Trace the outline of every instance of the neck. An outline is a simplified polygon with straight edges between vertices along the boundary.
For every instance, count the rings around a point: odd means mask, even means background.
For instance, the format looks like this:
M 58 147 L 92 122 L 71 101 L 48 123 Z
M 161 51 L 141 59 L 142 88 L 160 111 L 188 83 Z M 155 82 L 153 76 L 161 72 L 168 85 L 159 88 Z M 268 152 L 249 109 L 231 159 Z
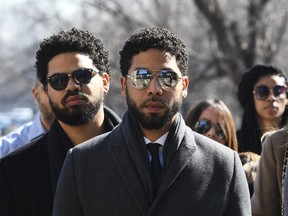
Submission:
M 258 118 L 258 122 L 261 132 L 261 134 L 263 134 L 270 131 L 275 130 L 275 129 L 280 127 L 281 119 L 282 118 L 278 118 L 276 119 L 272 119 L 274 120 L 268 119 L 263 119 L 259 120 Z
M 49 130 L 50 127 L 52 122 L 51 122 L 46 119 L 41 115 L 40 114 L 40 119 L 41 123 L 45 130 Z
M 96 136 L 104 133 L 105 132 L 104 119 L 104 110 L 102 109 L 97 113 L 92 121 L 86 124 L 82 125 L 74 126 L 68 125 L 60 121 L 59 122 L 59 123 L 73 144 L 75 146 L 83 142 Z
M 143 136 L 144 136 L 149 139 L 149 140 L 153 142 L 154 141 L 161 137 L 163 135 L 170 130 L 171 126 L 172 123 L 168 124 L 164 127 L 160 129 L 149 130 L 145 129 L 140 125 L 141 131 L 142 129 Z

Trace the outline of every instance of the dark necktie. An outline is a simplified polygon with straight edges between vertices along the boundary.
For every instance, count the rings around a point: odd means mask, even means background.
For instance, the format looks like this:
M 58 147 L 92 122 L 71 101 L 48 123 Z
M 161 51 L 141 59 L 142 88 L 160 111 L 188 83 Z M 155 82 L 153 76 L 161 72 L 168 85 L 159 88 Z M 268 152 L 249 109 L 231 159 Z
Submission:
M 151 162 L 152 174 L 153 180 L 153 184 L 154 196 L 157 194 L 161 181 L 162 168 L 159 157 L 159 150 L 160 144 L 154 143 L 150 143 L 148 144 L 147 145 L 148 149 L 151 154 L 152 157 Z

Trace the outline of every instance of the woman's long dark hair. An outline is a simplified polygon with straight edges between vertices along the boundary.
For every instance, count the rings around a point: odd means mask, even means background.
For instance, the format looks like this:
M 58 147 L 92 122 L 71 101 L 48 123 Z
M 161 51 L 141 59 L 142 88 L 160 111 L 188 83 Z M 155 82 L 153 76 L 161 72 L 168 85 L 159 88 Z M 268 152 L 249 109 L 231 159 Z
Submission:
M 285 79 L 285 83 L 287 86 L 287 78 L 283 71 L 278 68 L 274 66 L 268 65 L 255 65 L 242 75 L 242 78 L 238 87 L 238 92 L 237 94 L 240 104 L 244 110 L 242 120 L 242 124 L 241 128 L 237 133 L 238 144 L 239 152 L 251 151 L 260 155 L 262 150 L 261 139 L 262 134 L 261 133 L 257 119 L 257 113 L 255 107 L 253 95 L 253 88 L 257 81 L 262 77 L 272 75 L 276 75 Z M 286 125 L 288 116 L 288 110 L 287 105 L 281 119 L 280 128 Z

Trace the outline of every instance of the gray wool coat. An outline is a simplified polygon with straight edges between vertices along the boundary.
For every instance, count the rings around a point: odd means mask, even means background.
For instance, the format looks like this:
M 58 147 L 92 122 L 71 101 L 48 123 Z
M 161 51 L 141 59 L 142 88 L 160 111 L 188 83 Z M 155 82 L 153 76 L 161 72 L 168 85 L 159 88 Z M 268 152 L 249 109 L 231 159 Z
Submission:
M 137 130 L 126 112 L 121 124 L 111 132 L 92 139 L 70 150 L 66 158 L 59 180 L 56 193 L 53 212 L 53 216 L 125 216 L 185 216 L 189 215 L 206 216 L 212 215 L 247 216 L 251 215 L 250 197 L 246 177 L 237 153 L 226 147 L 192 131 L 184 122 L 182 116 L 178 113 L 176 126 L 170 131 L 164 146 L 169 142 L 177 146 L 176 150 L 169 156 L 169 164 L 165 166 L 160 187 L 155 199 L 151 197 L 152 182 L 145 148 L 140 147 L 144 142 L 137 137 Z

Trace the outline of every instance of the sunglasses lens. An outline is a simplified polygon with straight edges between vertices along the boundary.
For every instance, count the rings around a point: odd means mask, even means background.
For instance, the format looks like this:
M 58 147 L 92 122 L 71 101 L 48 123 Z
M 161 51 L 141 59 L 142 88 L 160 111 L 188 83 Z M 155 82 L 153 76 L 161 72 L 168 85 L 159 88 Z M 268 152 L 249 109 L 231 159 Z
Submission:
M 134 71 L 130 75 L 132 83 L 133 84 L 135 88 L 139 89 L 143 89 L 147 87 L 150 83 L 152 78 L 152 74 L 146 69 L 138 69 Z
M 256 87 L 255 91 L 256 99 L 259 100 L 264 100 L 269 96 L 270 92 L 269 88 L 266 86 L 263 85 Z
M 169 88 L 173 88 L 177 85 L 178 81 L 178 77 L 177 73 L 171 70 L 163 70 L 158 74 L 158 78 L 161 84 L 162 88 L 168 87 Z
M 211 129 L 211 125 L 212 126 L 210 121 L 205 120 L 202 120 L 198 121 L 195 125 L 195 131 L 198 133 L 203 134 L 207 132 Z
M 50 77 L 49 80 L 51 87 L 56 90 L 60 90 L 64 89 L 67 85 L 68 81 L 69 78 L 67 74 L 62 73 L 60 74 L 55 74 Z
M 77 70 L 72 73 L 73 78 L 76 84 L 87 84 L 91 81 L 92 77 L 92 72 L 93 72 L 92 70 L 87 68 L 85 68 Z
M 268 86 L 262 85 L 257 87 L 256 87 L 255 91 L 256 99 L 259 100 L 266 100 L 270 93 L 270 90 Z M 273 87 L 273 94 L 275 97 L 279 97 L 281 99 L 285 99 L 287 96 L 286 90 L 287 92 L 287 90 L 285 86 L 281 86 L 277 85 Z
M 275 86 L 273 89 L 273 93 L 275 97 L 279 97 L 281 99 L 285 99 L 287 95 L 286 92 L 286 87 L 282 86 Z
M 88 84 L 91 80 L 93 76 L 93 69 L 86 68 L 82 68 L 73 72 L 72 74 L 60 73 L 55 74 L 49 77 L 48 76 L 47 82 L 49 82 L 52 88 L 56 90 L 61 90 L 65 89 L 68 83 L 69 79 L 69 78 L 71 75 L 74 81 L 77 85 L 84 84 Z M 98 72 L 100 71 L 95 71 Z
M 219 138 L 220 139 L 224 139 L 225 137 L 225 136 L 220 124 L 219 123 L 215 125 L 214 130 L 215 128 L 215 133 Z
M 206 133 L 211 129 L 212 125 L 210 121 L 206 120 L 202 120 L 198 121 L 195 125 L 195 130 L 197 133 L 204 134 Z M 214 125 L 214 129 L 216 136 L 218 136 L 219 139 L 224 139 L 225 137 L 225 136 L 220 124 L 218 123 Z

